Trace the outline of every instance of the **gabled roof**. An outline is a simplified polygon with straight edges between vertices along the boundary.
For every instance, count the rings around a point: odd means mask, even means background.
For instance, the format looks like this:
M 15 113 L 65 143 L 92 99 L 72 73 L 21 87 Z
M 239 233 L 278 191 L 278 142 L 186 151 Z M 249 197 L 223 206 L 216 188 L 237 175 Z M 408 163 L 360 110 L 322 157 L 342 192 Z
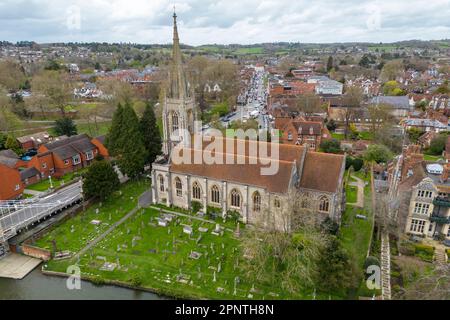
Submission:
M 272 143 L 233 139 L 215 138 L 223 143 L 223 149 L 210 153 L 222 160 L 222 164 L 198 164 L 184 164 L 170 163 L 170 171 L 176 173 L 204 177 L 221 181 L 225 181 L 261 187 L 275 193 L 286 193 L 290 186 L 294 171 L 298 168 L 302 175 L 300 181 L 300 187 L 308 189 L 326 192 L 336 192 L 339 186 L 341 171 L 345 158 L 341 155 L 334 155 L 307 151 L 305 147 L 292 145 L 278 144 L 279 150 L 279 156 L 272 159 L 270 154 L 266 157 L 254 158 L 250 151 L 255 147 L 259 155 L 260 148 L 266 148 L 271 153 Z M 205 149 L 212 142 L 203 142 L 202 148 L 197 149 L 185 147 L 180 150 L 180 156 L 188 152 L 193 160 L 196 154 L 200 156 L 205 153 Z M 280 168 L 275 175 L 261 175 L 261 168 L 268 168 L 271 164 L 263 160 L 270 160 Z M 245 145 L 245 153 L 237 154 L 237 144 Z M 227 143 L 233 146 L 234 152 L 227 150 Z M 226 164 L 228 159 L 233 159 L 232 164 Z
M 408 96 L 376 96 L 371 99 L 370 103 L 373 104 L 386 104 L 398 109 L 405 109 L 410 110 L 414 108 L 410 106 Z
M 80 134 L 82 135 L 73 136 L 66 139 L 46 144 L 45 147 L 49 150 L 55 153 L 59 157 L 63 160 L 68 159 L 77 155 L 81 153 L 85 153 L 89 151 L 93 150 L 97 147 L 91 142 L 91 139 L 85 134 Z
M 15 167 L 17 163 L 20 159 L 17 154 L 13 151 L 8 149 L 9 150 L 4 150 L 0 151 L 0 163 L 11 168 L 15 168 Z
M 29 168 L 24 170 L 20 172 L 21 180 L 24 181 L 26 179 L 40 175 L 40 173 L 35 167 L 31 167 Z

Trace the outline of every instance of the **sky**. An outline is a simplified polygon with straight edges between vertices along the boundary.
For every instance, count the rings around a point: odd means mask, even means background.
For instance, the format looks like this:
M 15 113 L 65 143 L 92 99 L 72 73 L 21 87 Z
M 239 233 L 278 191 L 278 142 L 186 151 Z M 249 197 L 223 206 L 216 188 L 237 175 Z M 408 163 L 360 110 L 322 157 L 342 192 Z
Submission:
M 415 39 L 427 40 L 450 39 L 450 0 L 251 0 L 69 0 L 0 0 L 0 40 L 15 41 L 28 40 L 40 43 L 59 42 L 127 42 L 146 44 L 167 44 L 172 42 L 172 17 L 174 4 L 178 15 L 181 43 L 192 45 L 215 44 L 249 44 L 269 42 L 293 42 L 316 43 L 345 42 L 391 42 Z

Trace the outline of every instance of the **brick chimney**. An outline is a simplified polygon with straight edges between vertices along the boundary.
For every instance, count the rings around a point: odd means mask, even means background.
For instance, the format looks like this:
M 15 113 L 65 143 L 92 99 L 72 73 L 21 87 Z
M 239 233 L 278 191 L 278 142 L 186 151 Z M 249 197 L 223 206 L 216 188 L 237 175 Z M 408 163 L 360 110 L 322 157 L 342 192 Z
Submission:
M 445 164 L 443 168 L 443 172 L 441 176 L 441 179 L 442 183 L 448 182 L 447 181 L 449 177 L 450 165 L 450 164 Z

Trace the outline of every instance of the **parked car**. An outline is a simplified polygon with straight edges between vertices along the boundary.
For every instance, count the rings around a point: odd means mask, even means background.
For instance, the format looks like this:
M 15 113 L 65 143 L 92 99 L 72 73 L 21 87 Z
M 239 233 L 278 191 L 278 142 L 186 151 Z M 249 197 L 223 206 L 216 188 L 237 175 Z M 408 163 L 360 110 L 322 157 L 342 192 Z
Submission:
M 450 239 L 445 240 L 443 241 L 443 245 L 447 247 L 450 247 Z

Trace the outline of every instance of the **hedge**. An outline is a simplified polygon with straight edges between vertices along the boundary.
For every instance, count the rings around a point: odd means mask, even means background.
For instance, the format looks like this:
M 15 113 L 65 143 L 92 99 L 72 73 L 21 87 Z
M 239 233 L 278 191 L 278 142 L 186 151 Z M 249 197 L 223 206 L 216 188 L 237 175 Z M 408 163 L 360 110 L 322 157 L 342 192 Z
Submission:
M 420 258 L 424 261 L 429 262 L 433 262 L 434 250 L 436 249 L 432 246 L 420 244 L 416 244 L 415 247 L 415 256 L 416 256 Z

